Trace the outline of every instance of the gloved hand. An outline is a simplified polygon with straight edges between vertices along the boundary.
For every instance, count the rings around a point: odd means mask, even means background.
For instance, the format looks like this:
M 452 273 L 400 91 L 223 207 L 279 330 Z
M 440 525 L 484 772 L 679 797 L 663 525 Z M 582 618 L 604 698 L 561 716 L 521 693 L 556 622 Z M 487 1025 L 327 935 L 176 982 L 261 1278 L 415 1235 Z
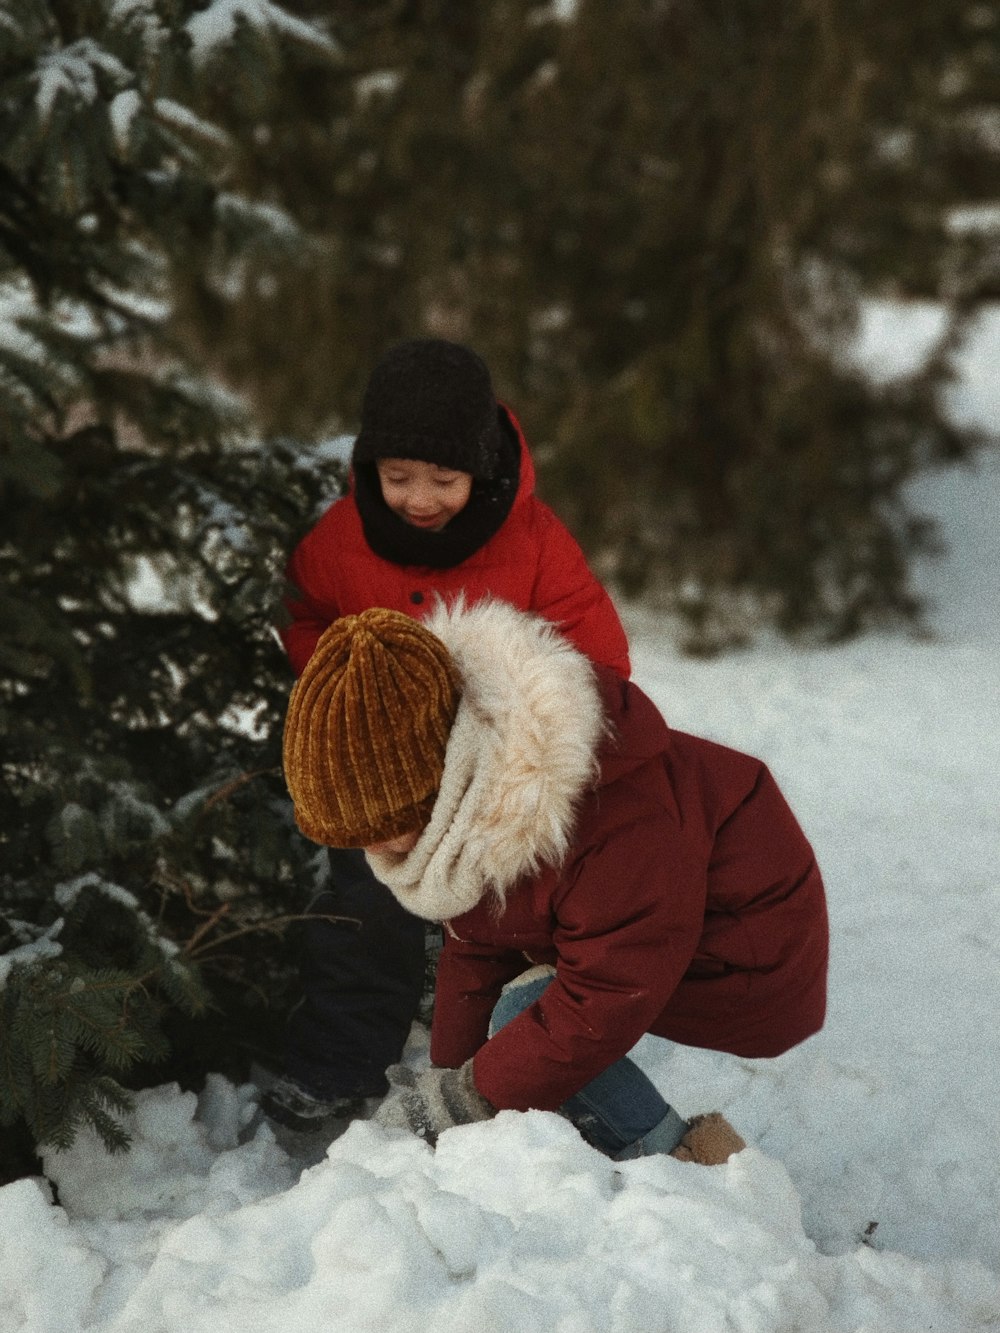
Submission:
M 472 1063 L 471 1059 L 458 1069 L 432 1068 L 417 1074 L 407 1066 L 399 1064 L 390 1066 L 386 1072 L 391 1089 L 372 1118 L 384 1127 L 406 1128 L 435 1145 L 439 1134 L 453 1126 L 492 1118 L 496 1113 L 495 1107 L 478 1093 L 473 1082 Z

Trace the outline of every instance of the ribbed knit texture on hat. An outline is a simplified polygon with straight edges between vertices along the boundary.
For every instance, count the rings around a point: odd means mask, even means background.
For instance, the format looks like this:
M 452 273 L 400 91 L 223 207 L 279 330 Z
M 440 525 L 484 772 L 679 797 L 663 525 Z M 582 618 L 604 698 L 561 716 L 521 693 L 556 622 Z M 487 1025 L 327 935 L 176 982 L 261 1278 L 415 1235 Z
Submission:
M 443 642 L 417 622 L 400 612 L 375 607 L 359 615 L 339 618 L 324 633 L 291 695 L 285 723 L 283 754 L 286 781 L 293 800 L 296 823 L 305 836 L 321 844 L 338 847 L 369 847 L 425 826 L 443 775 L 446 747 L 461 695 L 458 673 Z
M 412 339 L 393 346 L 374 367 L 363 398 L 361 428 L 353 452 L 353 466 L 391 457 L 418 460 L 469 473 L 477 479 L 490 480 L 498 468 L 502 443 L 499 410 L 487 366 L 477 354 L 465 346 L 440 339 Z

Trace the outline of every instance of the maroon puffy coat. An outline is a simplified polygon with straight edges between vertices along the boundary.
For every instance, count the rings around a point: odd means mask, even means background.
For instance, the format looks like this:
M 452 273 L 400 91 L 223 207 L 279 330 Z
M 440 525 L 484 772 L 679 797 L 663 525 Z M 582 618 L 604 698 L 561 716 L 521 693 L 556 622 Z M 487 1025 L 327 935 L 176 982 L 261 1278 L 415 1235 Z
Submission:
M 279 631 L 295 673 L 300 675 L 324 629 L 337 618 L 380 605 L 417 617 L 426 612 L 436 593 L 449 600 L 462 593 L 470 604 L 489 594 L 522 610 L 535 612 L 558 626 L 571 642 L 593 662 L 610 667 L 624 678 L 630 673 L 627 639 L 617 613 L 603 585 L 594 577 L 577 542 L 548 506 L 534 496 L 535 472 L 521 429 L 508 409 L 508 418 L 518 437 L 520 452 L 519 486 L 510 513 L 495 535 L 464 561 L 445 570 L 397 564 L 378 556 L 367 543 L 353 493 L 335 502 L 295 549 L 286 572 L 294 591 L 285 603 L 292 621 Z
M 650 1032 L 681 1043 L 751 1057 L 776 1056 L 819 1030 L 825 1017 L 828 929 L 823 886 L 813 851 L 764 763 L 750 756 L 671 729 L 640 689 L 601 671 L 604 705 L 617 734 L 601 746 L 601 779 L 580 808 L 572 853 L 563 866 L 514 885 L 498 918 L 492 894 L 446 924 L 444 950 L 439 963 L 431 1052 L 435 1065 L 458 1066 L 474 1055 L 475 1086 L 496 1108 L 555 1109 Z M 486 1042 L 488 1020 L 501 988 L 532 962 L 556 964 L 558 975 L 540 999 Z

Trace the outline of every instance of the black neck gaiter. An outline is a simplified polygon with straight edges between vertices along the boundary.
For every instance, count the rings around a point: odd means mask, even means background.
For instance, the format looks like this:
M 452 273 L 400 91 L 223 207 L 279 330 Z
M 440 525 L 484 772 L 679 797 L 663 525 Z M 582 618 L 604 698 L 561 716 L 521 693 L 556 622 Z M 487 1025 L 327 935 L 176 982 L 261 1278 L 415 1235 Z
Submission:
M 366 540 L 375 554 L 395 564 L 443 569 L 457 566 L 480 549 L 500 528 L 510 512 L 518 489 L 520 469 L 520 447 L 518 437 L 501 408 L 502 449 L 498 473 L 491 481 L 475 480 L 466 506 L 439 532 L 432 532 L 409 525 L 387 506 L 383 498 L 375 463 L 360 463 L 354 467 L 354 494 Z

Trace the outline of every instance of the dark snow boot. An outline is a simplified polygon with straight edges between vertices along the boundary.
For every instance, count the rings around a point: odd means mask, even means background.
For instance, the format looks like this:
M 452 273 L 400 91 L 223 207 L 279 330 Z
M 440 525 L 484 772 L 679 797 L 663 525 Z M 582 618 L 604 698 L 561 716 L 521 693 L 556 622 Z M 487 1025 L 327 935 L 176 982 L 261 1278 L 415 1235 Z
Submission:
M 315 1096 L 291 1078 L 279 1077 L 263 1094 L 260 1103 L 261 1110 L 269 1123 L 277 1143 L 291 1156 L 310 1163 L 322 1160 L 330 1144 L 343 1133 L 354 1120 L 369 1118 L 381 1099 L 377 1097 L 339 1096 L 326 1099 Z

